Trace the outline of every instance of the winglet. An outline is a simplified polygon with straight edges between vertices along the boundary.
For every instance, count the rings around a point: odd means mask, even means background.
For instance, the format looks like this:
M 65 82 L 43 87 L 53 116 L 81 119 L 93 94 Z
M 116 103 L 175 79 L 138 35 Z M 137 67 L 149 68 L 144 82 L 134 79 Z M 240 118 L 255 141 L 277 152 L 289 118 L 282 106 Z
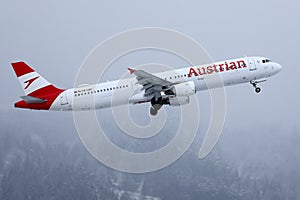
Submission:
M 130 68 L 128 68 L 128 69 L 131 75 L 132 74 L 136 71 L 134 69 Z

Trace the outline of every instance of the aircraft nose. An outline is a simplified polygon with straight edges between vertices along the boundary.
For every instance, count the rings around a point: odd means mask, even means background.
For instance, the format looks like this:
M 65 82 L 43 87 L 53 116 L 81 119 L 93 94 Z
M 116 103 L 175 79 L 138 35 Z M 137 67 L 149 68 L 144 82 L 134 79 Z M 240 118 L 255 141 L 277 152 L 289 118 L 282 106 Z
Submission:
M 274 69 L 276 73 L 280 72 L 282 70 L 282 66 L 280 64 L 276 63 L 275 64 Z

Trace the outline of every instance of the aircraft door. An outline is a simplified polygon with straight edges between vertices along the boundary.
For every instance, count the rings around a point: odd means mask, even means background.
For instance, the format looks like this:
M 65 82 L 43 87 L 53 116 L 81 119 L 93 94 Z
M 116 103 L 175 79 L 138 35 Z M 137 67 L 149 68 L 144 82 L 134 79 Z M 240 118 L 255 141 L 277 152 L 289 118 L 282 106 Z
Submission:
M 248 59 L 249 67 L 250 67 L 249 70 L 252 71 L 253 71 L 257 69 L 255 61 L 256 60 L 252 57 L 248 57 L 250 58 L 246 58 Z
M 60 101 L 61 105 L 65 105 L 68 104 L 67 94 L 68 93 L 64 92 L 60 95 Z

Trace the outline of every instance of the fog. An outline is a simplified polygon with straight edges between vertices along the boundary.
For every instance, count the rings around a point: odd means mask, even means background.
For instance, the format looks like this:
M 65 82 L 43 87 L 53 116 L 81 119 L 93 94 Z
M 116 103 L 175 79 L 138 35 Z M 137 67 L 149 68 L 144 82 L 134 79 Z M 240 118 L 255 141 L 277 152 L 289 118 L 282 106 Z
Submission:
M 144 2 L 140 1 L 111 1 L 107 3 L 96 1 L 65 1 L 37 2 L 33 1 L 19 2 L 14 0 L 3 3 L 0 9 L 0 63 L 1 85 L 0 126 L 0 199 L 298 199 L 300 195 L 297 187 L 300 183 L 300 159 L 298 153 L 300 149 L 299 122 L 300 98 L 298 86 L 299 69 L 298 65 L 299 27 L 299 4 L 296 0 L 288 3 L 281 1 L 228 1 L 224 2 L 210 1 L 203 2 L 159 1 Z M 283 70 L 277 75 L 260 84 L 262 92 L 256 95 L 250 83 L 226 88 L 226 119 L 222 136 L 211 154 L 203 160 L 199 160 L 197 155 L 210 119 L 210 100 L 209 93 L 204 91 L 197 94 L 201 112 L 199 129 L 193 145 L 179 160 L 170 166 L 157 172 L 145 174 L 129 174 L 112 170 L 94 159 L 86 150 L 80 141 L 74 125 L 72 113 L 22 110 L 13 108 L 14 102 L 18 101 L 23 92 L 10 65 L 12 61 L 23 60 L 27 62 L 49 81 L 62 88 L 72 88 L 78 68 L 91 50 L 98 44 L 112 35 L 132 28 L 153 26 L 177 30 L 193 38 L 204 47 L 215 61 L 246 56 L 265 56 L 283 65 Z M 167 126 L 158 138 L 140 142 L 123 135 L 112 120 L 111 109 L 97 111 L 99 122 L 111 133 L 108 137 L 120 146 L 133 150 L 144 151 L 143 147 L 153 150 L 165 144 L 174 136 L 172 123 L 180 113 L 178 108 L 165 107 L 169 115 Z M 140 51 L 122 57 L 113 63 L 101 79 L 103 81 L 117 79 L 127 71 L 127 66 L 135 66 L 147 63 L 162 63 L 177 68 L 188 66 L 187 62 L 173 55 L 157 51 Z M 148 112 L 149 105 L 138 105 L 138 107 L 131 106 L 132 116 L 139 123 L 144 124 L 149 121 Z

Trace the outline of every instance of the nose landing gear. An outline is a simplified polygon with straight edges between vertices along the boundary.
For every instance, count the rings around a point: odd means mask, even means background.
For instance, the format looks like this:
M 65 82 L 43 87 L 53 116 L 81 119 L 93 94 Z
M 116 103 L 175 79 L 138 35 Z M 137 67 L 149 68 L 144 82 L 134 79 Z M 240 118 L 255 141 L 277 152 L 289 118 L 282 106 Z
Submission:
M 257 86 L 258 83 L 266 81 L 264 80 L 262 81 L 250 81 L 250 84 L 255 88 L 255 92 L 258 93 L 262 92 L 261 91 L 261 88 Z
M 261 92 L 261 88 L 260 87 L 256 87 L 255 90 L 256 93 L 260 93 Z

